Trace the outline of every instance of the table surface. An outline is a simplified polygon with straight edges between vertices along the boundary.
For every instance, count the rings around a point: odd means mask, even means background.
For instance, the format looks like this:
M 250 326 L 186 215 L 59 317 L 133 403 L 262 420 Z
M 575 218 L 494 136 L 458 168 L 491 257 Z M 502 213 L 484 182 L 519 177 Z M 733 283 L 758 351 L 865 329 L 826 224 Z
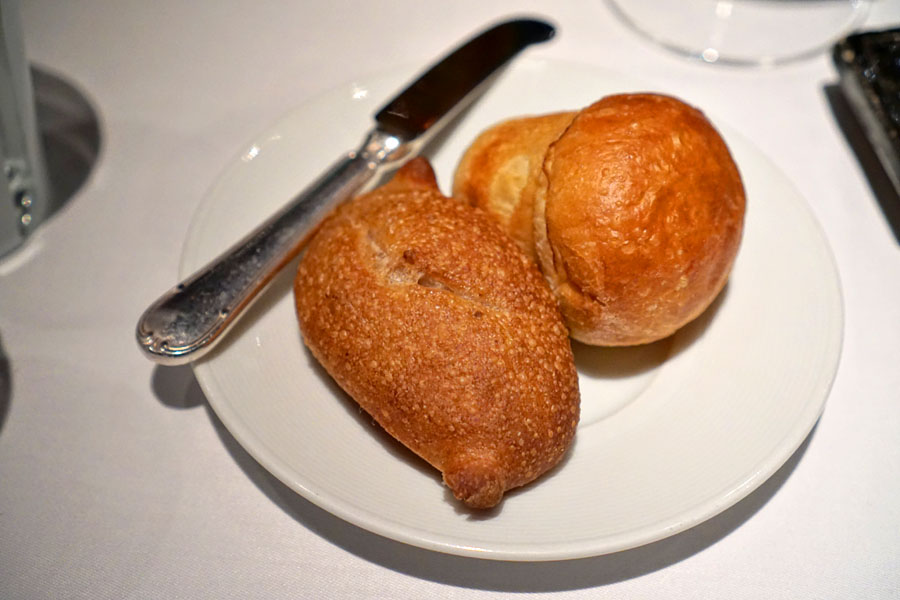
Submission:
M 647 43 L 617 20 L 603 1 L 485 1 L 361 3 L 344 0 L 325 2 L 154 2 L 86 0 L 76 3 L 35 0 L 22 4 L 27 53 L 38 68 L 88 101 L 99 123 L 100 152 L 86 179 L 24 248 L 0 264 L 0 598 L 488 598 L 519 591 L 575 598 L 897 598 L 900 586 L 900 249 L 840 122 L 829 90 L 837 74 L 826 54 L 771 69 L 711 66 L 677 56 Z M 505 15 L 544 14 L 559 26 L 560 35 L 534 55 L 584 62 L 633 75 L 661 89 L 673 88 L 744 135 L 777 164 L 805 197 L 830 242 L 840 274 L 845 308 L 844 348 L 835 381 L 818 427 L 785 466 L 746 499 L 697 527 L 659 542 L 607 556 L 547 563 L 507 563 L 445 555 L 387 540 L 332 516 L 289 490 L 254 461 L 217 419 L 188 367 L 158 368 L 141 356 L 132 337 L 136 319 L 148 303 L 173 283 L 190 219 L 212 182 L 247 140 L 302 102 L 357 76 L 429 61 L 465 35 Z M 867 27 L 900 24 L 900 2 L 875 1 Z

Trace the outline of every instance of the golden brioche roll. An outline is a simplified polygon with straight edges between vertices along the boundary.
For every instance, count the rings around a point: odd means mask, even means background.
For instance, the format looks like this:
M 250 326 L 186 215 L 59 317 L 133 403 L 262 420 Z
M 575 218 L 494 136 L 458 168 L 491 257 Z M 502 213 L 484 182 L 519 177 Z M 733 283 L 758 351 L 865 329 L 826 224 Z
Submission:
M 560 113 L 515 119 L 495 126 L 482 133 L 470 146 L 459 163 L 454 177 L 453 196 L 464 200 L 489 212 L 513 238 L 528 256 L 536 259 L 533 235 L 533 197 L 539 174 L 548 145 L 559 137 L 575 116 L 575 112 Z
M 740 244 L 745 207 L 744 191 L 739 172 L 722 138 L 701 112 L 675 98 L 654 94 L 627 94 L 607 97 L 582 110 L 556 138 L 519 151 L 519 155 L 542 156 L 541 168 L 523 189 L 533 190 L 520 196 L 522 202 L 532 202 L 533 241 L 538 262 L 556 296 L 573 338 L 589 344 L 611 346 L 647 343 L 666 337 L 702 313 L 724 286 Z M 491 209 L 491 201 L 481 202 L 502 225 L 505 221 Z M 463 190 L 469 184 L 459 180 L 454 186 Z M 522 119 L 518 126 L 529 128 L 528 119 Z M 477 177 L 489 179 L 491 175 L 482 173 Z
M 422 158 L 405 165 L 389 183 L 340 207 L 314 235 L 299 266 L 294 289 L 298 317 L 305 343 L 336 382 L 391 435 L 442 472 L 444 481 L 456 497 L 473 508 L 496 506 L 506 491 L 534 480 L 558 462 L 572 441 L 579 414 L 578 383 L 568 336 L 553 296 L 537 268 L 483 212 L 439 192 L 431 166 Z
M 674 98 L 660 95 L 634 94 L 607 97 L 580 112 L 565 133 L 548 147 L 535 197 L 535 243 L 542 270 L 558 297 L 574 338 L 590 344 L 619 345 L 646 343 L 666 337 L 704 311 L 724 286 L 741 240 L 745 205 L 744 190 L 739 172 L 722 138 L 701 112 Z

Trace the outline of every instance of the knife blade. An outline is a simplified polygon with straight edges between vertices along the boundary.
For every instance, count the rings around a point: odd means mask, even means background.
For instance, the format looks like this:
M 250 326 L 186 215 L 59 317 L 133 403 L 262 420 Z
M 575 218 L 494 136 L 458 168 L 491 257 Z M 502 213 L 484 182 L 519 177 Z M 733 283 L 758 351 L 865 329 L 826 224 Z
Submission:
M 221 255 L 164 294 L 145 310 L 136 327 L 137 344 L 148 358 L 163 365 L 185 364 L 200 358 L 212 349 L 281 269 L 302 251 L 307 239 L 321 220 L 339 204 L 353 196 L 387 170 L 393 169 L 417 155 L 432 137 L 475 98 L 491 76 L 529 45 L 549 40 L 556 33 L 553 26 L 541 20 L 517 19 L 495 25 L 466 42 L 435 63 L 374 115 L 375 124 L 358 149 L 343 156 L 322 175 L 275 214 Z

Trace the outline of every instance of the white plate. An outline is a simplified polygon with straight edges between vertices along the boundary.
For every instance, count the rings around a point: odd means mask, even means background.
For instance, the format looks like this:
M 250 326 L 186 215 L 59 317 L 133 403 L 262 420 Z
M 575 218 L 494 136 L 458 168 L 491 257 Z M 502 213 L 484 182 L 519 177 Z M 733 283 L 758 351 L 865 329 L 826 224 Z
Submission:
M 745 179 L 749 199 L 744 241 L 728 286 L 713 308 L 670 340 L 637 349 L 605 350 L 576 346 L 584 414 L 572 450 L 560 466 L 525 489 L 510 493 L 499 508 L 484 515 L 463 510 L 442 487 L 439 474 L 388 437 L 333 383 L 302 345 L 289 290 L 293 272 L 283 273 L 222 348 L 194 368 L 198 379 L 217 415 L 252 456 L 288 486 L 317 505 L 367 530 L 421 547 L 455 554 L 507 560 L 542 560 L 592 556 L 638 546 L 684 530 L 733 505 L 775 472 L 803 441 L 820 415 L 836 369 L 842 339 L 842 308 L 839 284 L 830 250 L 807 205 L 777 168 L 743 139 L 722 128 Z M 257 224 L 343 152 L 356 147 L 380 104 L 414 73 L 408 70 L 359 80 L 306 103 L 245 148 L 221 176 L 195 216 L 185 244 L 181 272 L 187 275 Z M 486 125 L 513 115 L 581 107 L 606 94 L 644 87 L 594 67 L 523 58 L 515 62 L 430 154 L 445 192 L 460 152 Z

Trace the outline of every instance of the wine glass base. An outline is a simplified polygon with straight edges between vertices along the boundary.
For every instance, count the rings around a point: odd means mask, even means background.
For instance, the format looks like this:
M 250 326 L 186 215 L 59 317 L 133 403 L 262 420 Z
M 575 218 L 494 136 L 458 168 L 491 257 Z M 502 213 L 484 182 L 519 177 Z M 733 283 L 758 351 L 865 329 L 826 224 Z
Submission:
M 638 33 L 671 51 L 712 63 L 766 66 L 798 60 L 818 54 L 861 24 L 868 11 L 869 0 L 607 0 L 608 5 L 619 18 Z

